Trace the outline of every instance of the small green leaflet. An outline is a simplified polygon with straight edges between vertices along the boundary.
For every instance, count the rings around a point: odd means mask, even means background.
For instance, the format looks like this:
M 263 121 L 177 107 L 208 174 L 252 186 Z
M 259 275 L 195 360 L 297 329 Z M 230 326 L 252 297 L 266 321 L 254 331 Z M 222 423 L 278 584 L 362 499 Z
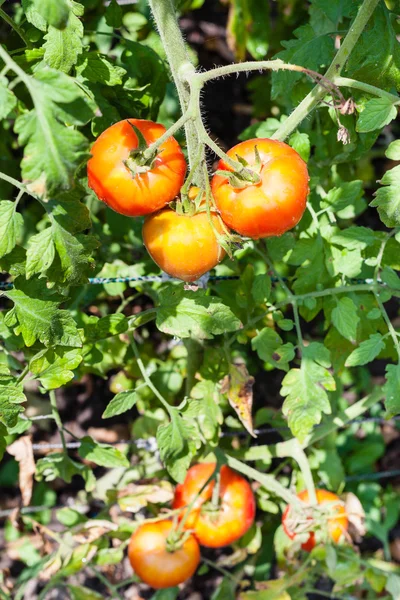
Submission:
M 76 63 L 79 55 L 83 49 L 83 44 L 82 40 L 84 30 L 83 25 L 80 19 L 85 11 L 82 5 L 71 0 L 71 11 L 66 25 L 63 30 L 50 25 L 47 33 L 44 37 L 47 42 L 42 46 L 45 50 L 44 61 L 52 68 L 68 73 Z
M 397 110 L 392 100 L 384 97 L 377 98 L 374 98 L 366 103 L 363 110 L 360 114 L 358 118 L 356 129 L 359 132 L 367 132 L 376 130 L 382 128 L 396 118 L 397 114 Z
M 288 369 L 288 363 L 293 359 L 295 354 L 293 345 L 290 343 L 284 344 L 278 333 L 269 327 L 265 327 L 252 339 L 251 344 L 252 348 L 257 351 L 257 353 L 261 360 L 265 361 L 273 365 L 277 368 L 287 371 Z
M 331 242 L 334 244 L 345 247 L 349 250 L 353 250 L 357 249 L 362 250 L 373 244 L 376 240 L 376 236 L 372 230 L 365 227 L 351 226 L 335 234 L 331 238 Z
M 118 4 L 117 0 L 111 0 L 111 1 L 106 10 L 105 15 L 105 19 L 107 24 L 114 29 L 119 28 L 122 24 L 122 7 Z
M 22 334 L 25 344 L 29 347 L 39 340 L 46 346 L 60 345 L 74 347 L 81 347 L 82 343 L 73 316 L 66 310 L 58 310 L 58 306 L 63 301 L 62 297 L 51 293 L 46 287 L 45 283 L 38 280 L 26 281 L 19 277 L 14 281 L 14 289 L 6 291 L 5 295 L 14 302 L 14 306 L 7 314 L 5 318 L 6 325 L 13 328 L 16 334 Z
M 62 29 L 66 27 L 70 14 L 70 5 L 68 0 L 34 0 L 33 4 L 36 11 L 44 20 L 48 24 L 58 29 Z
M 377 207 L 379 215 L 383 223 L 388 227 L 395 227 L 400 225 L 400 165 L 386 172 L 380 181 L 383 187 L 380 187 L 375 194 L 375 198 L 369 205 L 373 207 Z
M 29 366 L 31 371 L 40 382 L 43 387 L 48 390 L 52 389 L 56 389 L 64 385 L 71 380 L 75 376 L 73 370 L 78 367 L 82 360 L 82 350 L 75 348 L 71 349 L 60 347 L 47 350 L 41 353 L 41 355 L 31 360 Z
M 18 135 L 18 140 L 21 145 L 26 145 L 22 162 L 22 172 L 24 180 L 30 182 L 29 187 L 31 192 L 44 197 L 69 188 L 76 170 L 87 154 L 88 143 L 85 137 L 75 129 L 64 126 L 67 121 L 69 125 L 85 123 L 92 115 L 92 110 L 80 89 L 74 81 L 66 75 L 48 68 L 36 69 L 34 77 L 29 78 L 30 85 L 29 89 L 34 105 L 33 109 L 20 115 L 15 122 L 15 130 Z
M 317 342 L 311 342 L 306 346 L 304 347 L 303 352 L 304 357 L 313 361 L 326 368 L 331 368 L 331 361 L 330 350 L 321 343 Z
M 331 317 L 333 324 L 342 336 L 351 341 L 356 340 L 357 331 L 357 327 L 360 319 L 357 313 L 357 308 L 353 301 L 348 297 L 343 297 L 338 301 L 336 306 L 332 311 Z
M 284 378 L 282 384 L 281 395 L 286 397 L 283 406 L 283 412 L 288 418 L 288 424 L 294 436 L 296 436 L 302 442 L 314 425 L 318 424 L 321 420 L 321 413 L 330 414 L 331 410 L 329 399 L 325 390 L 332 391 L 336 389 L 335 381 L 329 371 L 315 362 L 307 358 L 303 358 L 300 369 L 296 368 L 289 371 Z
M 400 160 L 400 140 L 393 140 L 395 141 L 391 142 L 386 151 L 385 154 L 389 159 L 394 160 Z
M 104 600 L 104 595 L 97 592 L 87 587 L 83 586 L 79 586 L 68 585 L 68 590 L 71 596 L 71 600 Z
M 4 365 L 0 365 L 0 426 L 2 421 L 9 428 L 14 427 L 17 423 L 19 413 L 23 411 L 23 408 L 19 405 L 26 401 L 22 383 L 17 383 L 15 379 L 10 375 L 10 371 Z M 0 427 L 0 433 L 4 430 Z
M 400 413 L 400 365 L 389 364 L 386 368 L 386 382 L 384 386 L 385 396 L 386 418 L 392 418 Z
M 111 86 L 121 85 L 124 75 L 126 75 L 126 71 L 124 68 L 114 65 L 98 53 L 92 52 L 86 52 L 82 54 L 76 67 L 76 73 L 82 80 L 94 83 L 101 83 L 113 87 Z
M 207 380 L 202 380 L 195 385 L 191 391 L 191 401 L 187 403 L 182 412 L 183 419 L 190 424 L 195 424 L 198 430 L 198 437 L 204 436 L 205 440 L 210 441 L 218 442 L 220 426 L 223 422 L 223 414 L 218 402 L 220 396 L 213 381 Z
M 7 79 L 1 76 L 0 79 L 0 120 L 6 118 L 12 110 L 13 110 L 17 103 L 17 99 L 13 92 L 8 88 L 9 83 Z
M 390 267 L 386 267 L 382 270 L 381 274 L 381 278 L 384 283 L 389 287 L 395 290 L 400 290 L 400 279 L 396 272 L 392 269 Z
M 124 413 L 129 410 L 135 405 L 139 398 L 135 390 L 128 390 L 119 393 L 110 401 L 102 416 L 103 419 L 109 418 Z
M 363 341 L 348 357 L 345 364 L 346 367 L 353 367 L 367 364 L 376 358 L 385 347 L 385 343 L 380 333 L 370 335 L 368 340 Z
M 251 290 L 252 295 L 256 303 L 260 304 L 266 302 L 270 296 L 271 290 L 271 281 L 270 277 L 266 274 L 259 274 L 254 277 L 252 285 Z
M 7 428 L 0 421 L 0 460 L 2 460 L 5 451 L 7 446 L 6 436 L 8 435 Z
M 15 246 L 17 240 L 22 233 L 23 221 L 22 215 L 16 211 L 16 203 L 8 200 L 0 201 L 0 258 L 9 253 Z
M 308 161 L 310 155 L 311 145 L 309 137 L 306 133 L 295 132 L 289 139 L 289 144 L 292 148 L 298 152 L 302 159 L 306 162 Z
M 74 475 L 79 475 L 85 480 L 85 488 L 88 492 L 93 491 L 96 484 L 96 479 L 93 473 L 93 470 L 87 466 L 79 463 L 73 460 L 64 453 L 52 453 L 36 462 L 36 468 L 35 479 L 38 481 L 53 481 L 57 478 L 61 478 L 65 482 L 70 483 Z
M 170 414 L 171 420 L 168 424 L 159 426 L 156 437 L 161 459 L 172 478 L 178 482 L 182 483 L 193 457 L 196 453 L 196 431 L 192 425 L 183 420 L 176 409 L 172 409 Z
M 26 278 L 29 279 L 34 275 L 45 271 L 52 265 L 55 255 L 55 246 L 53 241 L 52 228 L 50 227 L 37 234 L 30 237 L 28 242 L 26 268 Z
M 95 442 L 90 436 L 85 436 L 81 441 L 81 445 L 78 451 L 80 457 L 93 462 L 98 465 L 106 468 L 121 467 L 129 467 L 129 462 L 125 455 L 118 449 L 112 446 Z
M 230 309 L 218 299 L 207 295 L 204 290 L 192 291 L 185 291 L 182 286 L 169 285 L 160 291 L 160 306 L 157 310 L 156 324 L 161 331 L 181 338 L 194 337 L 201 339 L 211 339 L 215 335 L 235 331 L 240 328 L 240 322 Z

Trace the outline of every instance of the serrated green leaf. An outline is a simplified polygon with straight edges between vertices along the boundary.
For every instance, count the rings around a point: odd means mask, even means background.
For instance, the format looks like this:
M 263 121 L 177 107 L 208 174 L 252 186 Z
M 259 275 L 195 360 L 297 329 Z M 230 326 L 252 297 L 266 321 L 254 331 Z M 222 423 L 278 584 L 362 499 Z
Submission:
M 191 399 L 185 407 L 182 414 L 184 419 L 191 425 L 196 424 L 200 436 L 204 436 L 205 440 L 218 443 L 220 426 L 223 422 L 223 414 L 218 402 L 219 396 L 214 381 L 204 380 L 197 383 L 191 390 Z
M 82 54 L 76 67 L 76 73 L 83 79 L 95 83 L 99 83 L 111 86 L 121 85 L 123 78 L 126 73 L 124 68 L 114 65 L 98 53 L 92 52 L 86 52 Z
M 95 442 L 90 436 L 85 436 L 81 441 L 81 445 L 78 451 L 80 457 L 93 462 L 98 465 L 106 468 L 121 467 L 129 467 L 129 462 L 123 453 L 118 449 L 112 446 Z
M 184 479 L 192 459 L 196 452 L 196 433 L 194 428 L 184 421 L 177 411 L 173 409 L 171 415 L 171 420 L 168 424 L 159 426 L 157 430 L 157 442 L 161 459 L 172 478 L 178 482 L 182 483 Z
M 25 281 L 21 278 L 17 278 L 14 283 L 14 288 L 5 292 L 6 296 L 15 303 L 13 309 L 7 313 L 5 321 L 7 325 L 13 327 L 16 334 L 22 334 L 25 344 L 29 347 L 39 340 L 46 346 L 60 345 L 74 347 L 81 347 L 82 343 L 74 320 L 71 314 L 65 310 L 58 310 L 58 305 L 63 301 L 62 297 L 51 293 L 40 280 Z
M 384 386 L 386 414 L 387 418 L 390 418 L 399 414 L 400 412 L 400 365 L 394 365 L 390 364 L 386 366 L 386 382 Z
M 55 247 L 53 239 L 53 229 L 50 227 L 29 238 L 27 251 L 26 274 L 26 278 L 29 279 L 34 275 L 45 272 L 52 264 L 55 256 Z
M 292 148 L 298 152 L 302 159 L 306 162 L 308 161 L 310 154 L 311 146 L 309 136 L 305 133 L 295 132 L 289 139 L 289 144 Z
M 363 341 L 348 357 L 345 364 L 348 367 L 364 365 L 370 362 L 376 358 L 385 347 L 385 343 L 382 338 L 381 334 L 377 333 L 370 336 L 368 340 Z
M 256 351 L 261 360 L 265 361 L 273 365 L 277 368 L 284 370 L 288 370 L 288 364 L 294 357 L 294 348 L 292 344 L 287 344 L 283 345 L 283 341 L 277 332 L 273 329 L 269 327 L 264 327 L 251 342 L 252 349 Z
M 38 357 L 31 360 L 29 366 L 30 370 L 36 377 L 44 388 L 48 390 L 52 389 L 56 389 L 64 385 L 71 380 L 75 376 L 73 370 L 78 367 L 82 360 L 82 351 L 76 348 L 70 349 L 60 347 L 48 350 Z
M 41 14 L 37 11 L 36 3 L 40 3 L 40 0 L 22 0 L 22 6 L 26 17 L 28 22 L 41 31 L 46 31 L 47 27 L 47 23 Z
M 0 373 L 0 422 L 3 422 L 7 427 L 12 428 L 17 424 L 19 413 L 23 411 L 23 408 L 19 405 L 26 401 L 22 383 L 18 383 L 10 374 L 9 370 L 2 365 Z M 4 430 L 0 427 L 0 433 Z
M 331 188 L 328 193 L 321 202 L 321 208 L 327 208 L 337 214 L 342 218 L 347 218 L 343 212 L 344 211 L 349 212 L 349 208 L 353 208 L 354 213 L 354 207 L 363 195 L 363 183 L 359 180 L 354 180 L 350 182 L 344 182 L 338 187 Z
M 70 6 L 67 0 L 34 0 L 34 8 L 44 20 L 48 24 L 58 29 L 63 29 L 67 24 L 70 13 Z
M 382 128 L 396 118 L 397 114 L 397 110 L 396 107 L 390 99 L 383 97 L 373 98 L 366 103 L 358 118 L 356 129 L 359 132 L 367 132 Z
M 399 159 L 400 161 L 400 140 L 396 140 L 392 142 L 391 142 L 386 151 L 385 154 L 389 159 L 398 161 Z
M 64 453 L 52 453 L 38 460 L 36 464 L 36 468 L 35 479 L 38 481 L 44 481 L 49 482 L 53 481 L 58 477 L 64 480 L 65 482 L 70 483 L 74 475 L 79 475 L 85 480 L 85 488 L 88 492 L 93 491 L 96 484 L 96 479 L 93 473 L 92 469 L 71 459 L 69 456 Z
M 381 278 L 383 282 L 387 284 L 390 288 L 397 290 L 400 290 L 400 279 L 396 272 L 392 269 L 389 267 L 384 267 L 384 268 L 381 272 Z
M 51 67 L 67 74 L 76 63 L 79 55 L 83 49 L 83 44 L 82 40 L 84 30 L 83 25 L 79 17 L 83 15 L 84 9 L 82 5 L 71 0 L 71 10 L 68 20 L 64 29 L 58 29 L 50 24 L 47 34 L 44 36 L 46 43 L 42 46 L 45 50 L 44 61 Z
M 270 277 L 266 274 L 259 274 L 254 277 L 251 289 L 251 292 L 256 303 L 260 304 L 266 302 L 270 296 L 271 290 L 271 281 Z
M 303 348 L 303 356 L 306 358 L 314 361 L 320 365 L 326 368 L 331 367 L 331 358 L 329 349 L 325 347 L 322 343 L 316 342 L 312 342 Z
M 5 77 L 0 77 L 0 120 L 5 119 L 15 107 L 17 103 L 17 99 L 13 92 L 8 88 L 9 82 Z
M 379 215 L 383 223 L 388 227 L 395 227 L 400 225 L 400 165 L 386 172 L 380 182 L 385 187 L 380 187 L 375 194 L 375 198 L 369 205 L 373 207 L 377 207 Z
M 360 319 L 357 313 L 357 309 L 352 299 L 348 297 L 344 297 L 339 300 L 336 306 L 332 311 L 331 317 L 333 324 L 342 336 L 351 341 L 356 339 L 357 327 Z
M 358 249 L 362 250 L 371 245 L 376 241 L 376 237 L 374 231 L 365 227 L 351 226 L 332 236 L 331 241 L 333 243 L 347 248 L 350 250 Z
M 240 322 L 228 307 L 217 298 L 208 296 L 203 289 L 196 292 L 184 291 L 183 286 L 176 286 L 170 285 L 159 292 L 160 305 L 157 311 L 156 323 L 158 328 L 165 333 L 183 338 L 194 336 L 200 339 L 211 339 L 216 335 L 237 330 L 240 326 Z
M 286 397 L 282 408 L 283 412 L 288 418 L 288 424 L 294 436 L 296 436 L 302 442 L 314 425 L 318 424 L 321 420 L 322 413 L 331 414 L 331 409 L 328 397 L 325 390 L 332 391 L 336 389 L 335 381 L 329 371 L 311 360 L 303 357 L 300 369 L 291 369 L 285 376 L 282 383 L 281 395 Z
M 16 203 L 11 201 L 3 200 L 5 201 L 0 201 L 0 258 L 12 251 L 16 244 L 17 239 L 22 234 L 23 220 L 22 215 L 16 211 Z
M 105 15 L 105 19 L 107 24 L 114 29 L 119 28 L 122 23 L 122 9 L 116 0 L 111 0 L 111 1 L 106 10 Z
M 117 415 L 122 414 L 131 409 L 135 405 L 139 398 L 135 390 L 128 390 L 119 393 L 110 401 L 105 410 L 102 416 L 103 419 L 110 418 Z
M 330 249 L 331 250 L 333 271 L 334 275 L 344 275 L 349 278 L 355 278 L 360 274 L 363 264 L 363 259 L 361 255 L 361 251 L 358 249 L 351 250 L 347 248 L 339 249 L 332 245 Z

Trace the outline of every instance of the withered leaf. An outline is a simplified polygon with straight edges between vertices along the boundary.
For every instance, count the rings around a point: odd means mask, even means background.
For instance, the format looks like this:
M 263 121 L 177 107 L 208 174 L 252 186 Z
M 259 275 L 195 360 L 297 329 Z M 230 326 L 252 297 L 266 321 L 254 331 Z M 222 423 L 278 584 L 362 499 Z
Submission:
M 22 501 L 24 506 L 28 506 L 32 497 L 33 481 L 33 476 L 35 473 L 35 465 L 32 447 L 31 436 L 27 435 L 21 437 L 11 444 L 7 449 L 8 453 L 15 457 L 15 458 L 19 464 L 19 486 L 21 491 Z
M 252 416 L 253 393 L 252 388 L 254 384 L 254 378 L 250 376 L 244 362 L 237 360 L 229 366 L 229 374 L 222 380 L 221 393 L 226 394 L 230 404 L 235 411 L 247 431 L 254 437 L 256 437 L 254 432 Z

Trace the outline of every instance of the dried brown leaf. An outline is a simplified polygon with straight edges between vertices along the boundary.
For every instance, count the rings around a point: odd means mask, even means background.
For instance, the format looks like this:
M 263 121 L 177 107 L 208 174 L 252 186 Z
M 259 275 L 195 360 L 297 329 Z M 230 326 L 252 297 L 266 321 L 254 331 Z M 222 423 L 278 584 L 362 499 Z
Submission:
M 350 492 L 346 494 L 345 501 L 345 507 L 349 523 L 348 531 L 351 537 L 355 542 L 359 543 L 366 533 L 365 522 L 365 513 L 361 503 L 357 496 Z
M 110 531 L 113 531 L 117 529 L 117 525 L 109 521 L 105 520 L 90 520 L 85 523 L 74 535 L 74 540 L 81 544 L 90 543 L 99 538 Z
M 254 432 L 252 416 L 253 394 L 252 388 L 254 384 L 254 378 L 250 376 L 244 362 L 237 361 L 229 366 L 229 374 L 222 380 L 221 393 L 226 394 L 230 404 L 235 411 L 240 420 L 248 432 L 254 437 L 256 437 Z
M 173 498 L 174 494 L 172 485 L 166 481 L 162 481 L 158 484 L 138 485 L 132 484 L 128 485 L 119 495 L 118 502 L 121 510 L 135 513 L 145 506 L 149 503 L 158 504 L 162 504 L 168 502 Z
M 32 447 L 31 435 L 27 435 L 21 437 L 8 447 L 7 452 L 15 457 L 15 458 L 19 464 L 19 485 L 21 492 L 23 506 L 28 506 L 32 497 L 33 481 L 33 476 L 35 473 L 35 465 Z

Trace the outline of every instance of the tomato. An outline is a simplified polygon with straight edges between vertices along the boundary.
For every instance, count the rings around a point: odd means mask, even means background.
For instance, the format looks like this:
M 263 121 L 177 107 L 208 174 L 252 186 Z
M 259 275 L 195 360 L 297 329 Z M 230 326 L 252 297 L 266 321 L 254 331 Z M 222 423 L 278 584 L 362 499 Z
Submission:
M 334 543 L 338 543 L 343 534 L 348 529 L 348 520 L 345 507 L 339 497 L 335 494 L 325 490 L 316 490 L 317 501 L 319 505 L 327 504 L 331 504 L 328 511 L 336 516 L 332 517 L 326 516 L 326 523 L 319 522 L 316 527 L 326 529 L 330 538 Z M 295 521 L 291 515 L 292 509 L 291 505 L 288 505 L 282 517 L 282 521 L 283 529 L 290 539 L 295 539 L 296 535 L 296 523 L 291 521 Z M 302 548 L 309 552 L 313 549 L 316 544 L 315 533 L 311 531 L 307 540 L 302 544 Z M 307 504 L 309 503 L 309 498 L 308 491 L 304 490 L 298 494 L 298 498 Z M 309 520 L 313 519 L 310 515 Z
M 256 506 L 253 492 L 248 481 L 224 464 L 220 472 L 219 507 L 217 511 L 211 506 L 211 502 L 215 481 L 211 482 L 204 490 L 195 503 L 185 524 L 186 528 L 191 529 L 201 545 L 216 548 L 231 544 L 244 535 L 254 522 Z M 202 463 L 193 466 L 188 471 L 184 483 L 177 486 L 173 503 L 173 509 L 185 507 L 191 502 L 213 472 L 215 468 L 215 463 Z
M 132 535 L 128 549 L 128 556 L 132 567 L 141 580 L 156 589 L 171 587 L 175 586 L 189 579 L 195 572 L 200 561 L 200 551 L 198 543 L 193 535 L 189 535 L 181 547 L 173 551 L 167 549 L 167 539 L 173 530 L 173 523 L 169 519 L 151 523 L 143 523 Z
M 208 217 L 207 212 L 203 211 L 192 215 L 186 214 L 181 215 L 171 209 L 167 208 L 146 218 L 143 229 L 143 240 L 148 252 L 156 264 L 164 271 L 171 276 L 189 282 L 196 280 L 219 263 L 225 257 L 225 252 L 218 242 Z M 223 235 L 224 230 L 216 214 L 211 213 L 211 220 L 217 232 Z M 189 198 L 195 196 L 196 188 L 192 188 Z
M 157 154 L 151 165 L 138 167 L 136 175 L 132 171 L 135 167 L 134 158 L 130 158 L 130 152 L 138 148 L 139 142 L 136 134 L 130 123 L 139 129 L 148 145 L 155 141 L 166 131 L 163 125 L 150 121 L 135 119 L 126 119 L 111 126 L 100 135 L 93 145 L 91 151 L 92 157 L 88 162 L 88 183 L 100 200 L 117 212 L 129 216 L 140 216 L 149 214 L 158 210 L 174 199 L 179 192 L 185 177 L 187 165 L 183 153 L 175 139 L 171 137 L 159 147 Z
M 308 183 L 309 179 L 306 165 L 297 152 L 285 143 L 268 139 L 251 139 L 235 146 L 228 151 L 227 155 L 236 161 L 238 156 L 246 160 L 250 168 L 257 169 L 256 160 L 256 148 L 261 160 L 259 171 L 261 181 L 256 184 L 249 184 L 244 187 L 235 187 L 223 175 L 215 174 L 211 184 L 215 201 L 224 222 L 232 229 L 242 235 L 255 239 L 280 235 L 292 228 L 299 222 L 306 208 L 306 201 L 309 190 Z M 222 159 L 218 165 L 218 170 L 233 171 Z

